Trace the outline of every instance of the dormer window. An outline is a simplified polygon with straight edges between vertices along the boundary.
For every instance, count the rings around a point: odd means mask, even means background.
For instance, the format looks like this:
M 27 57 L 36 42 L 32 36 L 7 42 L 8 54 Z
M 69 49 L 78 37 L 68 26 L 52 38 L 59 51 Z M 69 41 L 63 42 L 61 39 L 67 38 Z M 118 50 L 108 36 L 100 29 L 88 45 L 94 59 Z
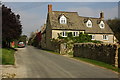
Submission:
M 99 25 L 99 26 L 101 29 L 105 28 L 105 25 L 103 21 L 101 21 Z
M 87 28 L 88 27 L 92 27 L 92 23 L 91 20 L 88 20 L 86 23 Z
M 66 24 L 67 22 L 67 20 L 65 16 L 63 14 L 60 18 L 60 24 Z

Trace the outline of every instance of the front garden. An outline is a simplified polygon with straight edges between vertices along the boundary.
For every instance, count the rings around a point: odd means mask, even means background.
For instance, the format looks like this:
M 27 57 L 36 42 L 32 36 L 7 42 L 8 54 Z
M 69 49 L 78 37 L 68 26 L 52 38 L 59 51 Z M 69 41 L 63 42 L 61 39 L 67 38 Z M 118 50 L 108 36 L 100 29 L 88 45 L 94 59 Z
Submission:
M 72 55 L 73 53 L 73 47 L 74 43 L 103 43 L 100 41 L 95 40 L 91 40 L 92 38 L 92 36 L 87 34 L 80 33 L 79 36 L 73 36 L 72 32 L 68 32 L 67 35 L 67 37 L 63 37 L 59 34 L 58 33 L 58 38 L 56 39 L 53 38 L 52 41 L 51 39 L 54 49 L 55 47 L 54 51 L 57 52 L 62 53 L 60 54 L 65 54 Z

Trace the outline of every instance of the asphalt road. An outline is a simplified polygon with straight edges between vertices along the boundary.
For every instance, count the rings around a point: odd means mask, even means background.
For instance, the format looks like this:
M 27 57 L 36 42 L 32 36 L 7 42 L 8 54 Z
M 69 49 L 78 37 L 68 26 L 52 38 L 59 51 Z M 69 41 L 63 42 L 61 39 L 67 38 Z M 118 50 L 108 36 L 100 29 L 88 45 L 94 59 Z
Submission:
M 16 54 L 16 62 L 19 67 L 21 67 L 21 66 L 25 68 L 25 72 L 22 73 L 25 73 L 27 79 L 28 78 L 118 78 L 118 74 L 110 70 L 98 67 L 81 61 L 76 60 L 63 56 L 50 53 L 43 50 L 38 49 L 31 46 L 27 46 L 26 48 L 19 48 L 17 53 Z

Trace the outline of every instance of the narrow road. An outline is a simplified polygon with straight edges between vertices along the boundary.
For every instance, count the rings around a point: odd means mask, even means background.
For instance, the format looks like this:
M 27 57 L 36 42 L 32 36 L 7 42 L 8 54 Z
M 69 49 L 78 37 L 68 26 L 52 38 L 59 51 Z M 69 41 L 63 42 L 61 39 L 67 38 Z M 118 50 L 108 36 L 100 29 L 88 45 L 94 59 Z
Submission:
M 21 74 L 25 74 L 25 76 L 23 77 L 30 78 L 118 78 L 118 74 L 109 70 L 94 66 L 95 65 L 92 65 L 79 61 L 71 59 L 70 58 L 59 55 L 54 54 L 47 52 L 43 50 L 38 49 L 31 46 L 27 46 L 26 48 L 19 48 L 17 53 L 16 54 L 16 62 L 18 67 L 24 67 L 25 71 Z

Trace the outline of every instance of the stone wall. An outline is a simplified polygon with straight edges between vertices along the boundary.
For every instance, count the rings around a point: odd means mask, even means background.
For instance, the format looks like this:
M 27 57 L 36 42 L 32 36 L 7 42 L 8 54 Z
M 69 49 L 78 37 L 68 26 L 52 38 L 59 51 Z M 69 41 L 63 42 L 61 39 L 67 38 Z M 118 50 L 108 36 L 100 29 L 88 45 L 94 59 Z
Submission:
M 120 47 L 118 50 L 118 66 L 120 69 Z
M 120 58 L 118 61 L 118 52 L 117 54 L 118 50 L 118 45 L 114 44 L 102 44 L 88 43 L 76 43 L 75 45 L 74 43 L 73 54 L 74 57 L 79 57 L 91 59 L 104 62 L 108 64 L 115 65 L 117 68 L 118 64 L 120 64 Z M 119 54 L 119 59 L 120 57 L 120 52 Z M 117 63 L 117 67 L 116 65 Z
M 55 52 L 60 53 L 60 44 L 56 44 L 53 42 L 51 42 L 52 46 L 53 47 L 49 50 L 51 50 Z

